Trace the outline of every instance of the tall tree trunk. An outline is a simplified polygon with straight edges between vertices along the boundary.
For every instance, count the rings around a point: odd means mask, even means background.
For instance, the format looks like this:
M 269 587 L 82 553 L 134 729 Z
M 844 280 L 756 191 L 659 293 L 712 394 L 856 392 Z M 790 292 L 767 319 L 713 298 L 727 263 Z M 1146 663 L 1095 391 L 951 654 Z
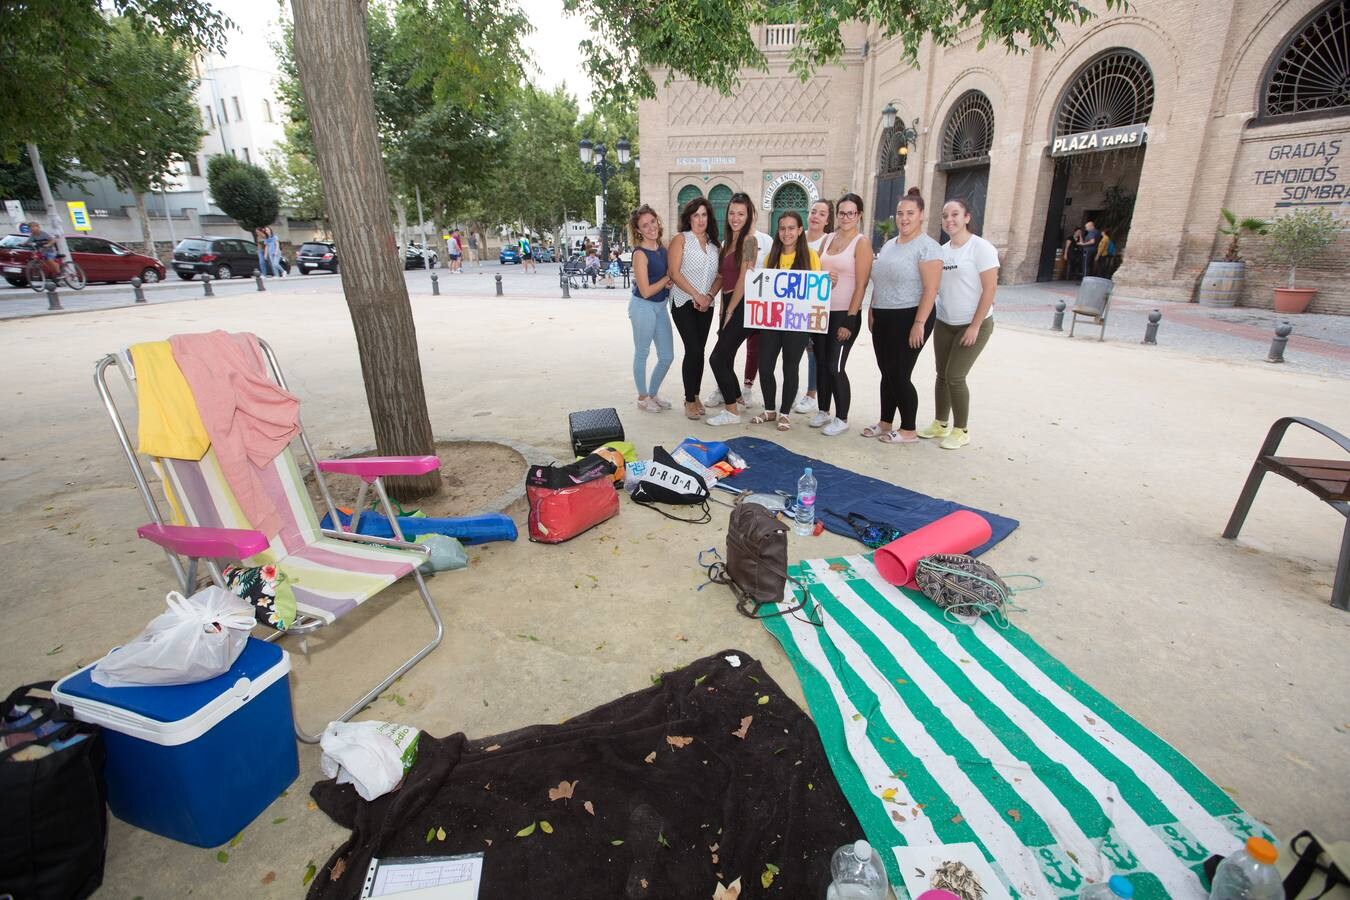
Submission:
M 132 191 L 141 225 L 142 237 L 146 254 L 152 258 L 159 259 L 154 243 L 145 201 L 145 193 L 138 191 Z
M 412 314 L 400 257 L 396 254 L 387 178 L 377 135 L 368 52 L 367 0 L 292 0 L 295 57 L 314 137 L 316 155 L 335 236 L 342 253 L 340 276 L 353 323 L 377 449 L 382 455 L 419 455 L 436 453 L 428 412 Z M 405 500 L 434 491 L 441 484 L 438 471 L 423 477 L 390 479 L 390 491 Z

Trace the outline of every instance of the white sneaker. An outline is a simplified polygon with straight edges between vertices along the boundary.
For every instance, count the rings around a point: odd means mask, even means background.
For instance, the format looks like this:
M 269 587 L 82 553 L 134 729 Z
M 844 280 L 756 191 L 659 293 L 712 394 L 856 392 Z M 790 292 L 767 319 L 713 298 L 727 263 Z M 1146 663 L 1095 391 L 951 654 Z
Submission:
M 762 408 L 763 404 L 756 392 L 751 391 L 747 391 L 742 393 L 742 405 L 748 408 L 752 407 L 757 408 Z
M 821 410 L 817 410 L 808 423 L 809 427 L 816 428 L 820 428 L 829 424 L 835 419 L 829 412 Z
M 649 412 L 663 412 L 662 408 L 651 396 L 637 401 L 637 407 L 641 410 Z
M 721 426 L 741 424 L 743 418 L 738 414 L 734 414 L 724 409 L 715 415 L 705 419 L 705 424 L 709 426 Z
M 724 401 L 719 389 L 715 389 L 705 398 L 704 405 L 707 406 L 718 406 L 723 405 Z
M 804 414 L 812 411 L 817 408 L 817 403 L 816 398 L 804 395 L 796 401 L 793 407 L 793 411 L 800 414 Z
M 829 436 L 836 436 L 849 431 L 849 426 L 847 421 L 835 418 L 822 428 L 822 434 Z
M 672 404 L 656 395 L 652 395 L 651 399 L 661 410 L 668 410 L 672 408 Z

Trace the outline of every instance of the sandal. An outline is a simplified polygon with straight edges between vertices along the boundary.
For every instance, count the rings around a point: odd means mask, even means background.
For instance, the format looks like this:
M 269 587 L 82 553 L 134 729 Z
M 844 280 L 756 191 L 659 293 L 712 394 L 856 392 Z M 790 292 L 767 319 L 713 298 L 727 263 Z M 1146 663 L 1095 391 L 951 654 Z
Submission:
M 905 437 L 899 430 L 893 430 L 878 436 L 878 440 L 887 443 L 895 444 L 912 443 L 917 443 L 919 440 L 918 435 Z
M 781 413 L 777 418 L 777 431 L 784 432 L 790 430 L 791 426 L 791 423 L 788 416 Z
M 687 419 L 696 420 L 702 418 L 703 412 L 696 403 L 685 403 L 684 412 Z
M 763 424 L 775 421 L 778 417 L 777 411 L 767 410 L 754 416 L 750 420 L 752 424 Z
M 867 426 L 860 433 L 863 438 L 880 438 L 887 431 L 878 424 Z

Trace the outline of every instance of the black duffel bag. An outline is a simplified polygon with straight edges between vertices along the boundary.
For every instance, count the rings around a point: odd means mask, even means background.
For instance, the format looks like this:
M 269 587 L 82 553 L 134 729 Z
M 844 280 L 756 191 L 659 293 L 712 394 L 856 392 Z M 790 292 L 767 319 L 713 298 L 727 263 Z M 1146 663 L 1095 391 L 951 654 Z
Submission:
M 0 706 L 0 804 L 0 894 L 20 900 L 67 900 L 91 896 L 102 882 L 107 840 L 106 787 L 104 777 L 105 745 L 100 727 L 77 721 L 47 694 L 54 683 L 44 682 L 17 688 Z

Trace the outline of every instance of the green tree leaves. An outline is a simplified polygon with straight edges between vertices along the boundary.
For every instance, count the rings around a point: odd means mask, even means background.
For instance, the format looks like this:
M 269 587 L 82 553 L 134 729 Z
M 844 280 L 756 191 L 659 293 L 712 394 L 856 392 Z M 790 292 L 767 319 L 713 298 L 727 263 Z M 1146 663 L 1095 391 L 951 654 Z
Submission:
M 208 166 L 208 185 L 216 204 L 242 228 L 249 231 L 271 224 L 276 220 L 280 209 L 279 193 L 264 170 L 255 165 L 237 159 L 231 156 L 220 155 L 212 158 Z

